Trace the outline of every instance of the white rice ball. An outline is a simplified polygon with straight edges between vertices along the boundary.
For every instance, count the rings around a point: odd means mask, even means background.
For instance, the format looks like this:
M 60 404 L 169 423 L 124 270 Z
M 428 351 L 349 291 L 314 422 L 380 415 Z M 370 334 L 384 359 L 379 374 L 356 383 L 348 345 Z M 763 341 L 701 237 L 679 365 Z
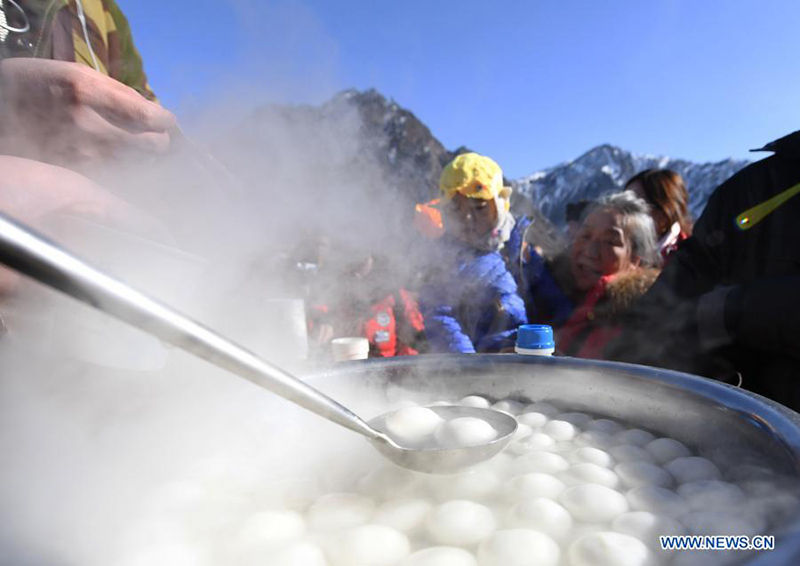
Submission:
M 269 482 L 265 482 L 250 498 L 250 502 L 263 508 L 281 508 L 301 511 L 305 511 L 323 492 L 319 481 L 315 478 L 299 476 L 290 478 L 281 477 Z
M 657 438 L 652 434 L 644 430 L 643 429 L 631 429 L 625 430 L 614 435 L 613 439 L 616 444 L 621 445 L 625 445 L 625 444 L 644 447 Z
M 637 511 L 648 511 L 656 514 L 669 516 L 677 519 L 689 510 L 687 503 L 676 493 L 668 489 L 650 484 L 630 490 L 626 495 L 631 508 Z
M 408 399 L 402 399 L 402 400 L 395 402 L 391 404 L 389 410 L 386 412 L 389 412 L 407 408 L 419 406 L 418 402 Z
M 419 488 L 422 475 L 394 465 L 386 465 L 371 471 L 361 478 L 357 483 L 358 491 L 376 499 L 405 497 L 413 495 Z
M 565 553 L 573 543 L 588 534 L 609 531 L 608 523 L 600 524 L 588 524 L 580 522 L 576 522 L 568 536 L 564 541 L 560 541 Z M 566 554 L 564 554 L 565 560 L 567 560 Z
M 414 406 L 401 409 L 386 415 L 386 432 L 402 446 L 417 447 L 425 445 L 438 427 L 442 424 L 443 420 L 436 412 L 428 408 Z
M 523 404 L 517 401 L 513 400 L 502 400 L 492 405 L 493 409 L 503 412 L 512 416 L 519 414 L 524 408 Z
M 374 515 L 372 521 L 375 524 L 386 526 L 407 533 L 412 533 L 422 526 L 427 514 L 433 506 L 429 501 L 422 499 L 398 499 L 385 502 L 379 506 Z
M 607 468 L 590 463 L 574 464 L 572 467 L 556 476 L 568 486 L 590 484 L 597 484 L 612 488 L 618 487 L 620 481 L 615 472 Z
M 705 480 L 717 480 L 721 479 L 721 473 L 717 467 L 713 463 L 706 459 L 701 457 L 682 457 L 669 462 L 663 467 L 675 478 L 676 482 L 680 484 L 700 481 Z
M 313 529 L 327 531 L 345 529 L 365 524 L 370 520 L 375 508 L 375 502 L 370 498 L 362 495 L 351 493 L 331 493 L 321 497 L 308 509 L 308 523 Z
M 655 458 L 657 463 L 664 464 L 678 458 L 691 456 L 691 452 L 685 445 L 678 441 L 670 438 L 658 438 L 645 446 L 645 449 L 651 453 Z
M 568 422 L 581 429 L 583 429 L 593 420 L 592 417 L 586 414 L 578 412 L 567 412 L 565 413 L 560 413 L 554 417 L 554 419 Z
M 575 444 L 579 447 L 587 446 L 606 450 L 614 444 L 612 436 L 608 433 L 596 430 L 589 430 L 578 435 L 575 440 Z
M 605 451 L 589 446 L 585 446 L 573 450 L 572 452 L 567 455 L 567 459 L 571 462 L 576 464 L 583 463 L 590 463 L 604 467 L 611 468 L 614 464 L 614 459 Z
M 788 484 L 780 480 L 780 476 L 774 475 L 768 478 L 762 479 L 753 479 L 741 481 L 737 484 L 749 495 L 757 496 L 781 494 L 788 495 L 797 495 L 798 493 L 794 482 Z
M 489 467 L 477 467 L 452 475 L 431 476 L 427 483 L 437 498 L 443 501 L 454 499 L 484 500 L 495 496 L 500 490 L 502 486 L 502 481 L 496 472 Z
M 365 525 L 347 530 L 327 540 L 325 547 L 325 553 L 332 566 L 393 566 L 410 554 L 410 544 L 406 535 L 394 529 L 378 525 Z
M 563 492 L 566 487 L 564 483 L 552 475 L 541 473 L 529 473 L 511 478 L 507 483 L 505 491 L 505 498 L 512 502 L 517 502 L 523 499 L 540 497 L 551 499 L 555 499 Z
M 541 413 L 549 418 L 553 418 L 553 417 L 561 412 L 558 408 L 551 404 L 546 402 L 536 402 L 528 405 L 523 409 L 522 413 L 527 413 L 532 412 Z
M 540 432 L 533 432 L 533 433 L 519 441 L 513 443 L 511 450 L 515 453 L 520 454 L 524 454 L 528 452 L 539 451 L 548 451 L 554 448 L 556 443 L 552 438 L 545 434 Z
M 565 457 L 570 453 L 574 451 L 574 444 L 569 441 L 564 441 L 560 442 L 556 442 L 552 447 L 550 447 L 547 451 L 561 455 Z
M 624 495 L 606 486 L 594 484 L 588 484 L 569 487 L 559 496 L 559 501 L 572 515 L 575 519 L 589 523 L 601 523 L 610 521 L 619 515 L 629 510 L 629 505 Z
M 745 512 L 741 510 L 731 512 L 715 511 L 697 511 L 689 513 L 682 517 L 681 521 L 685 526 L 688 532 L 695 535 L 727 535 L 731 536 L 740 535 L 752 536 L 763 533 L 766 523 L 763 518 L 755 514 Z
M 509 529 L 495 532 L 492 536 L 481 543 L 478 552 L 480 566 L 557 566 L 560 558 L 560 550 L 558 545 L 553 539 L 542 533 L 527 529 Z
M 542 427 L 542 432 L 548 435 L 554 440 L 559 442 L 572 440 L 580 431 L 576 426 L 568 422 L 559 420 L 551 420 Z
M 434 432 L 434 436 L 437 446 L 443 448 L 455 448 L 479 445 L 491 442 L 497 437 L 497 432 L 491 424 L 483 419 L 472 417 L 460 417 L 443 422 Z
M 612 436 L 624 431 L 625 427 L 618 422 L 608 419 L 604 419 L 600 418 L 589 422 L 585 427 L 587 431 L 595 431 L 604 433 Z
M 660 536 L 684 535 L 686 531 L 679 521 L 673 518 L 642 511 L 635 511 L 622 514 L 615 518 L 612 525 L 614 531 L 629 535 L 637 538 L 652 548 L 660 549 Z
M 239 545 L 246 546 L 252 546 L 271 545 L 290 541 L 303 535 L 305 531 L 305 520 L 300 513 L 290 510 L 269 510 L 254 513 L 245 519 L 240 528 L 236 538 Z
M 310 541 L 298 541 L 270 551 L 269 554 L 264 556 L 261 562 L 269 564 L 271 566 L 329 566 L 322 549 L 316 544 Z
M 629 489 L 649 485 L 664 487 L 668 487 L 672 485 L 673 479 L 671 475 L 662 468 L 652 463 L 640 461 L 622 462 L 613 469 L 621 480 L 624 486 Z
M 774 493 L 776 494 L 750 496 L 747 501 L 746 506 L 748 513 L 752 513 L 764 517 L 769 517 L 771 525 L 781 524 L 797 513 L 800 506 L 800 498 L 783 493 Z
M 454 500 L 440 505 L 430 510 L 426 517 L 426 529 L 429 537 L 440 545 L 467 546 L 476 544 L 491 534 L 496 528 L 496 521 L 493 513 L 489 508 L 471 501 L 461 500 Z
M 528 453 L 519 457 L 514 463 L 512 469 L 515 475 L 520 475 L 526 473 L 539 472 L 552 474 L 566 470 L 570 467 L 569 462 L 563 457 L 554 453 L 539 451 Z
M 469 407 L 482 408 L 489 408 L 491 405 L 490 401 L 484 397 L 476 395 L 471 395 L 463 398 L 456 404 Z
M 771 480 L 775 475 L 774 471 L 762 466 L 754 464 L 743 464 L 736 466 L 727 471 L 727 475 L 730 480 L 738 482 L 754 480 Z
M 473 469 L 492 472 L 502 479 L 507 477 L 510 475 L 513 462 L 516 460 L 517 456 L 509 451 L 505 451 L 500 453 L 488 460 L 474 467 Z
M 697 511 L 734 511 L 745 505 L 746 501 L 745 493 L 737 485 L 715 480 L 703 480 L 683 484 L 676 489 L 679 495 L 687 501 L 691 509 Z
M 506 514 L 506 522 L 510 527 L 521 528 L 527 528 L 542 532 L 557 540 L 562 540 L 568 536 L 573 525 L 573 521 L 569 512 L 560 504 L 550 499 L 540 498 L 534 498 L 525 500 L 511 507 Z
M 516 418 L 519 423 L 527 425 L 534 429 L 542 428 L 550 419 L 543 413 L 530 411 L 519 414 Z
M 626 462 L 640 461 L 652 463 L 655 463 L 655 458 L 650 452 L 638 446 L 630 445 L 618 445 L 608 449 L 608 453 L 619 463 Z
M 512 436 L 512 442 L 521 440 L 533 433 L 533 429 L 531 426 L 518 422 L 516 430 Z
M 431 547 L 414 553 L 403 561 L 399 566 L 479 566 L 473 554 L 461 548 L 447 547 Z
M 568 554 L 571 566 L 650 566 L 653 562 L 653 555 L 644 543 L 631 536 L 614 532 L 607 531 L 588 534 L 580 538 L 569 547 Z

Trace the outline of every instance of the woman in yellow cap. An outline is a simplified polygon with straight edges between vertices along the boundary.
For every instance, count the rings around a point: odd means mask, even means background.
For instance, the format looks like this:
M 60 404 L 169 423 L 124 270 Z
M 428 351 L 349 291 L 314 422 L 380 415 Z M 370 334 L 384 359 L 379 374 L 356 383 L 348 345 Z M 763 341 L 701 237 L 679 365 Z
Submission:
M 428 281 L 420 291 L 420 304 L 425 320 L 426 333 L 431 351 L 468 353 L 498 351 L 513 344 L 516 327 L 527 322 L 524 304 L 517 292 L 517 285 L 499 252 L 510 238 L 516 222 L 510 212 L 511 187 L 504 187 L 501 168 L 491 159 L 472 152 L 458 156 L 445 167 L 440 180 L 441 206 L 445 234 L 435 242 L 436 252 L 431 259 L 432 269 Z

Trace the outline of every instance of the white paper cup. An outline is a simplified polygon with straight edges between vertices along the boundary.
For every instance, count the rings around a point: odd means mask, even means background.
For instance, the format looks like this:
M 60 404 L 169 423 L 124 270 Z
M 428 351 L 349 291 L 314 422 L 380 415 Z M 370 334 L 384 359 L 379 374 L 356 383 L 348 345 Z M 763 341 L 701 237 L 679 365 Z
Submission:
M 331 343 L 333 358 L 336 361 L 345 361 L 352 360 L 367 359 L 369 354 L 369 343 L 367 339 L 362 337 L 345 337 L 341 338 L 333 339 Z

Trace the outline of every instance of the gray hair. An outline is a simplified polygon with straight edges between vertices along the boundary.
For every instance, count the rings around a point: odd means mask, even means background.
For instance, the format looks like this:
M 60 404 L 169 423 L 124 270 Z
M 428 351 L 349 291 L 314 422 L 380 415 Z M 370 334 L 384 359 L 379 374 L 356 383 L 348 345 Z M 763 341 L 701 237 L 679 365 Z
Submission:
M 650 207 L 644 199 L 638 197 L 631 189 L 619 192 L 606 194 L 590 204 L 584 212 L 581 218 L 581 222 L 594 211 L 600 209 L 608 209 L 622 216 L 623 226 L 631 243 L 632 255 L 639 259 L 643 267 L 660 267 L 661 259 L 656 238 L 656 231 L 654 222 L 650 214 Z

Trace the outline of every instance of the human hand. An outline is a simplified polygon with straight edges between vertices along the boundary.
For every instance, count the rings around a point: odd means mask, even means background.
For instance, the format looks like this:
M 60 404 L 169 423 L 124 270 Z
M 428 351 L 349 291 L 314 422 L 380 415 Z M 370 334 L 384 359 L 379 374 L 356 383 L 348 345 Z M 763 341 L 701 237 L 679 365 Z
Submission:
M 147 100 L 131 88 L 84 65 L 68 62 L 28 58 L 11 58 L 0 61 L 0 153 L 44 161 L 52 164 L 74 167 L 108 158 L 125 151 L 140 151 L 146 153 L 160 153 L 166 151 L 170 142 L 169 131 L 177 125 L 174 115 L 156 104 Z

